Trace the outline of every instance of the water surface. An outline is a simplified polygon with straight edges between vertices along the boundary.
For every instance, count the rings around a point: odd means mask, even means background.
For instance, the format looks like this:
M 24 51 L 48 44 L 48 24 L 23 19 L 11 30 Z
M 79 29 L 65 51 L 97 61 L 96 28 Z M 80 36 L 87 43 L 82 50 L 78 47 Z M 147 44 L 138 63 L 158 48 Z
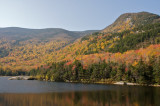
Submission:
M 135 106 L 160 106 L 160 88 L 156 87 L 152 87 L 132 86 L 125 86 L 109 85 L 87 84 L 74 83 L 70 83 L 48 82 L 42 81 L 14 80 L 8 80 L 8 77 L 0 77 L 0 106 L 83 106 Z

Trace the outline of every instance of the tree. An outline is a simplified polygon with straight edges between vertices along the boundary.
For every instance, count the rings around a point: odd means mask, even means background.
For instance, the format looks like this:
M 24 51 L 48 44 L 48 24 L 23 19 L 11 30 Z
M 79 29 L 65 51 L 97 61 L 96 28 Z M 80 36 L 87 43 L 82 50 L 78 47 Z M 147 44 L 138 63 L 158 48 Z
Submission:
M 156 60 L 153 66 L 153 71 L 154 79 L 155 83 L 156 83 L 160 84 L 160 57 L 158 57 L 157 62 Z
M 123 64 L 119 64 L 118 67 L 116 77 L 117 75 L 117 80 L 120 80 L 120 82 L 123 78 L 123 76 L 125 72 L 125 64 L 121 63 Z

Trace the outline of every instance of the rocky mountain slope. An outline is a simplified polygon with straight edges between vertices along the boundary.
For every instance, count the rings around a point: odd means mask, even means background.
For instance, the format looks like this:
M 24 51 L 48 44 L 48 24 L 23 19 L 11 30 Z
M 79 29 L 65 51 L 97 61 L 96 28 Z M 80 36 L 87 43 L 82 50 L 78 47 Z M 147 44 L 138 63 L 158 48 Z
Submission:
M 114 23 L 108 26 L 104 29 L 103 28 L 102 32 L 121 32 L 125 30 L 130 30 L 140 25 L 144 25 L 158 23 L 160 22 L 160 16 L 152 13 L 144 12 L 141 12 L 137 13 L 127 13 L 123 14 L 120 16 L 118 18 Z

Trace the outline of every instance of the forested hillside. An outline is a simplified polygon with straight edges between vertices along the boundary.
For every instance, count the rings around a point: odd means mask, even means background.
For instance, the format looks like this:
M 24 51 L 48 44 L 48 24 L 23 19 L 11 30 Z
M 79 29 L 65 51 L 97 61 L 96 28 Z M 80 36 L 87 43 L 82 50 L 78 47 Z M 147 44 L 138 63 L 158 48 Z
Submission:
M 67 61 L 55 62 L 51 64 L 47 65 L 45 65 L 36 69 L 34 69 L 30 71 L 29 75 L 35 76 L 39 79 L 41 80 L 60 81 L 83 82 L 92 83 L 96 82 L 103 83 L 112 83 L 116 81 L 123 81 L 136 83 L 141 84 L 148 84 L 146 85 L 153 84 L 160 84 L 160 44 L 158 45 L 151 45 L 145 49 L 141 48 L 140 50 L 134 50 L 126 52 L 122 53 L 124 54 L 118 53 L 104 53 L 98 54 L 82 55 L 78 57 L 71 61 Z
M 12 27 L 10 28 L 0 28 L 0 67 L 3 67 L 4 70 L 29 70 L 48 63 L 49 62 L 45 59 L 50 56 L 50 54 L 61 49 L 67 45 L 73 42 L 77 39 L 87 34 L 90 34 L 96 31 L 84 31 L 80 32 L 73 31 L 69 31 L 62 29 L 55 28 L 41 29 L 29 29 Z
M 68 81 L 89 82 L 93 82 L 112 83 L 115 81 L 124 81 L 137 83 L 142 84 L 160 84 L 160 69 L 159 65 L 160 61 L 160 29 L 159 16 L 151 13 L 141 12 L 142 13 L 126 14 L 119 17 L 114 23 L 114 28 L 110 26 L 108 28 L 111 30 L 109 31 L 102 30 L 101 32 L 97 32 L 83 37 L 77 41 L 73 43 L 58 51 L 52 53 L 54 59 L 52 64 L 45 65 L 36 69 L 31 70 L 30 75 L 38 76 L 39 79 L 44 79 L 54 81 Z M 130 21 L 135 23 L 130 27 L 127 27 L 131 25 Z M 126 25 L 122 24 L 125 21 Z M 130 22 L 126 22 L 128 19 Z M 120 26 L 116 28 L 115 26 Z
M 3 32 L 1 41 L 1 50 L 0 48 L 1 56 L 0 62 L 1 64 L 1 72 L 4 75 L 8 75 L 27 74 L 22 71 L 31 70 L 28 74 L 43 79 L 54 81 L 67 81 L 90 82 L 98 82 L 96 81 L 104 82 L 125 81 L 138 83 L 143 84 L 160 84 L 160 64 L 160 16 L 151 13 L 143 12 L 138 13 L 129 13 L 121 15 L 114 23 L 103 30 L 98 32 L 93 31 L 79 32 L 72 32 L 60 29 L 56 29 L 53 34 L 52 29 L 44 29 L 44 32 L 39 33 L 35 31 L 32 32 L 32 36 L 30 36 L 31 32 L 26 33 L 22 36 L 17 36 L 16 32 Z M 19 33 L 20 34 L 25 30 L 21 29 Z M 20 73 L 13 72 L 13 70 L 14 70 Z M 8 36 L 3 36 L 4 33 Z
M 149 46 L 150 45 L 159 44 L 160 42 L 160 24 L 158 23 L 154 24 L 151 24 L 139 26 L 131 30 L 126 30 L 122 32 L 118 33 L 102 33 L 100 32 L 94 33 L 91 35 L 86 36 L 84 37 L 80 40 L 72 44 L 67 46 L 61 50 L 56 52 L 57 53 L 53 55 L 55 59 L 59 61 L 64 59 L 67 60 L 72 58 L 73 59 L 78 56 L 81 55 L 85 55 L 97 53 L 99 54 L 107 52 L 114 53 L 120 52 L 121 53 L 131 50 L 136 50 L 141 48 L 145 48 Z

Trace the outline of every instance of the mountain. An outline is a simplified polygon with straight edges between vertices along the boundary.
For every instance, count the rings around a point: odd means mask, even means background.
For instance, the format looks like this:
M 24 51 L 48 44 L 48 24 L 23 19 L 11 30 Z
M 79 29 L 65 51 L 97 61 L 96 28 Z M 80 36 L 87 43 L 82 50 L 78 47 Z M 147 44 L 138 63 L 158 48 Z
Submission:
M 156 85 L 160 84 L 160 25 L 159 16 L 154 14 L 143 12 L 138 13 L 130 13 L 122 15 L 111 25 L 105 29 L 99 32 L 94 33 L 85 36 L 68 45 L 60 50 L 57 51 L 52 54 L 52 59 L 47 59 L 48 61 L 52 61 L 50 64 L 42 66 L 36 69 L 31 70 L 29 74 L 36 77 L 41 80 L 43 79 L 51 81 L 77 82 L 90 83 L 97 83 L 112 84 L 118 81 L 135 83 L 145 85 Z
M 37 44 L 35 45 L 50 43 L 48 42 L 57 43 L 58 41 L 59 45 L 52 45 L 50 46 L 55 46 L 51 48 L 60 49 L 62 47 L 63 47 L 81 37 L 82 37 L 87 34 L 92 34 L 90 33 L 95 32 L 94 30 L 90 31 L 69 31 L 62 29 L 56 28 L 38 29 L 30 29 L 14 27 L 9 27 L 11 28 L 0 28 L 0 54 L 1 52 L 0 57 L 4 57 L 8 55 L 10 50 L 16 46 L 23 46 L 27 44 L 33 44 L 31 45 Z
M 32 75 L 41 80 L 54 81 L 74 82 L 93 83 L 99 83 L 112 84 L 118 81 L 122 81 L 128 83 L 128 82 L 145 85 L 155 85 L 160 84 L 160 25 L 159 16 L 151 13 L 143 12 L 138 13 L 129 13 L 121 15 L 113 24 L 109 26 L 105 29 L 101 31 L 86 35 L 72 43 L 64 47 L 49 54 L 45 53 L 42 59 L 42 66 L 39 64 L 37 68 L 36 67 L 29 72 L 29 75 Z M 32 61 L 28 61 L 33 64 L 27 65 L 28 67 L 35 66 L 35 65 Z M 9 73 L 2 71 L 5 76 Z M 24 61 L 27 62 L 28 58 Z M 10 59 L 10 63 L 14 63 L 11 61 Z M 5 60 L 9 60 L 8 58 Z M 16 63 L 16 67 L 18 66 Z
M 93 33 L 94 32 L 98 30 L 82 31 L 70 31 L 58 28 L 37 29 L 30 29 L 14 27 L 10 27 L 8 28 L 0 28 L 0 60 L 1 66 L 6 67 L 11 66 L 13 70 L 14 68 L 19 69 L 23 67 L 24 68 L 29 66 L 42 65 L 47 63 L 45 60 L 46 57 L 50 56 L 51 53 L 61 49 L 67 45 L 73 42 L 77 39 L 84 36 L 84 35 Z
M 56 61 L 67 60 L 74 60 L 75 58 L 83 55 L 98 54 L 109 52 L 112 53 L 119 53 L 117 52 L 123 53 L 130 50 L 136 50 L 141 48 L 145 48 L 151 45 L 158 44 L 160 43 L 160 25 L 159 18 L 160 16 L 150 13 L 145 12 L 141 12 L 139 13 L 127 13 L 122 15 L 115 21 L 114 25 L 118 26 L 123 26 L 123 24 L 121 24 L 122 20 L 126 20 L 127 17 L 135 17 L 133 26 L 134 25 L 135 26 L 130 29 L 127 29 L 127 27 L 122 27 L 123 30 L 119 31 L 112 31 L 104 32 L 104 30 L 103 30 L 99 32 L 93 33 L 89 35 L 87 35 L 83 37 L 79 40 L 67 46 L 59 51 L 56 51 L 56 54 L 52 56 L 54 57 Z M 132 25 L 130 23 L 126 23 L 126 26 Z M 112 25 L 111 25 L 107 27 L 107 29 L 111 27 Z M 145 18 L 145 22 L 144 20 Z
M 5 70 L 28 70 L 40 67 L 40 66 L 50 64 L 55 62 L 68 61 L 72 63 L 75 59 L 81 60 L 81 63 L 86 66 L 95 62 L 99 62 L 105 56 L 106 62 L 109 57 L 109 53 L 116 58 L 112 58 L 113 61 L 117 60 L 118 62 L 116 55 L 128 53 L 133 53 L 130 51 L 134 50 L 135 52 L 139 49 L 145 49 L 151 45 L 156 45 L 160 44 L 160 16 L 155 14 L 144 12 L 138 13 L 127 13 L 122 15 L 112 24 L 106 28 L 98 32 L 93 30 L 89 31 L 69 31 L 62 29 L 55 28 L 41 29 L 36 29 L 14 28 L 0 28 L 0 66 Z M 85 62 L 90 59 L 89 63 Z M 158 47 L 160 46 L 150 46 L 152 47 Z M 160 54 L 156 52 L 152 54 Z M 148 54 L 152 55 L 150 51 Z M 148 55 L 144 58 L 148 58 Z M 133 62 L 135 60 L 129 60 Z M 148 48 L 147 51 L 148 53 Z M 124 56 L 126 55 L 121 55 Z
M 58 28 L 54 28 L 38 29 L 32 29 L 22 28 L 14 27 L 10 27 L 8 28 L 0 28 L 0 38 L 3 38 L 4 37 L 11 40 L 26 40 L 36 38 L 42 40 L 50 39 L 51 38 L 57 38 L 62 37 L 67 38 L 67 37 L 71 39 L 75 39 L 85 35 L 87 34 L 91 34 L 93 32 L 97 32 L 98 30 L 81 31 L 70 31 Z
M 141 12 L 137 13 L 127 13 L 123 14 L 119 17 L 118 18 L 114 23 L 108 26 L 104 29 L 103 28 L 102 32 L 121 32 L 125 30 L 129 30 L 140 25 L 144 25 L 158 23 L 160 22 L 160 16 L 152 13 L 146 12 Z

